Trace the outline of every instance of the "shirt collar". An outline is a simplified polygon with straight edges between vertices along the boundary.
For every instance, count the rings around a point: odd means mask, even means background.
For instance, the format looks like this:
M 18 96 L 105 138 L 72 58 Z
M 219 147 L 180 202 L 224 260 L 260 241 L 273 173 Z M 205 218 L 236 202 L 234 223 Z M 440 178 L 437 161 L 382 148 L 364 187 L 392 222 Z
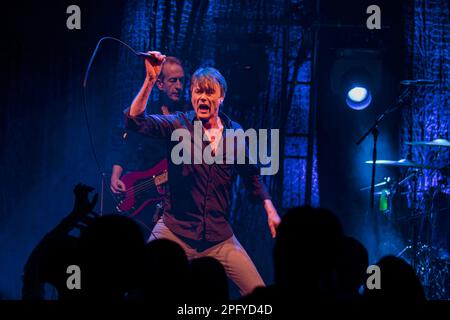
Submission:
M 231 129 L 232 127 L 232 122 L 230 118 L 224 113 L 219 111 L 219 116 L 225 129 Z M 193 123 L 196 119 L 196 116 L 195 111 L 191 110 L 192 111 L 187 112 L 187 117 L 190 123 L 193 124 Z

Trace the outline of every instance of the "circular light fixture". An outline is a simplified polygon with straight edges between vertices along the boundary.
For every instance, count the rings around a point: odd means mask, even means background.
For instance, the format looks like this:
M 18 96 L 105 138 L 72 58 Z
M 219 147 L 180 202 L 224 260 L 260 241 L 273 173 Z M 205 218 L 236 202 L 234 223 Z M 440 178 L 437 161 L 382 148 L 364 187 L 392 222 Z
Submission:
M 362 110 L 368 107 L 372 101 L 372 97 L 370 92 L 371 91 L 366 88 L 361 86 L 355 86 L 348 90 L 346 98 L 346 102 L 349 107 L 355 110 Z
M 366 88 L 362 87 L 355 87 L 348 91 L 348 98 L 353 101 L 356 102 L 360 102 L 367 98 L 368 92 L 368 91 Z

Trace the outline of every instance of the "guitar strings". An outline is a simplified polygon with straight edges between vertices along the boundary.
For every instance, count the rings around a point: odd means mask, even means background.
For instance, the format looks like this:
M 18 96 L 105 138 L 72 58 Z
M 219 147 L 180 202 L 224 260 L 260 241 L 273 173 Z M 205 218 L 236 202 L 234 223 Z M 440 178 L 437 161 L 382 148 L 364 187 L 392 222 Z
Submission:
M 135 191 L 135 192 L 140 191 L 146 188 L 148 187 L 146 186 L 152 187 L 157 182 L 154 182 L 154 178 L 141 183 L 139 183 L 134 186 L 130 188 L 125 191 L 126 193 L 130 192 Z
M 144 192 L 151 189 L 155 184 L 152 180 L 139 184 L 137 184 L 136 187 L 131 188 L 126 191 L 125 192 L 127 196 L 135 189 L 134 196 L 138 196 Z M 131 214 L 130 217 L 132 217 L 135 215 Z
M 148 190 L 157 184 L 152 180 L 149 179 L 149 180 L 142 183 L 139 183 L 135 185 L 135 186 L 128 189 L 125 192 L 127 196 L 134 191 L 135 195 L 139 195 L 144 192 Z
M 157 185 L 152 181 L 148 182 L 145 182 L 141 184 L 137 184 L 136 187 L 131 188 L 125 191 L 126 194 L 128 195 L 128 194 L 133 192 L 136 194 L 140 193 L 144 191 L 146 191 L 146 189 L 149 189 L 155 185 Z

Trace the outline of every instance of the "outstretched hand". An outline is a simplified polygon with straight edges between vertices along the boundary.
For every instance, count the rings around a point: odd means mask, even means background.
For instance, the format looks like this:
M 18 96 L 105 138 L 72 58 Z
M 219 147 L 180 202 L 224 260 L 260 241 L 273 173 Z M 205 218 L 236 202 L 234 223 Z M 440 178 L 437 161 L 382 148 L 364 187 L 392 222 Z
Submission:
M 75 196 L 74 211 L 82 213 L 87 213 L 92 211 L 96 204 L 98 200 L 98 193 L 96 193 L 93 197 L 91 202 L 89 199 L 89 193 L 93 191 L 94 189 L 95 188 L 80 183 L 75 186 L 75 187 L 73 191 Z
M 89 200 L 89 193 L 93 191 L 94 188 L 80 183 L 75 186 L 73 191 L 75 198 L 74 206 L 72 211 L 62 223 L 61 226 L 64 229 L 69 230 L 81 223 L 87 225 L 91 220 L 97 216 L 93 211 L 94 208 L 97 203 L 98 199 L 98 192 L 92 197 L 92 201 Z M 91 216 L 88 215 L 91 214 Z

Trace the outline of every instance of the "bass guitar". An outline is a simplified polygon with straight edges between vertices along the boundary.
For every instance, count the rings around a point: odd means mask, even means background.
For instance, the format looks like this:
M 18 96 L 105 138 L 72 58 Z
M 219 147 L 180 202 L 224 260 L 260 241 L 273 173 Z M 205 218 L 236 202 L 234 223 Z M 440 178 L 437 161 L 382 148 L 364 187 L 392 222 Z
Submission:
M 116 209 L 118 212 L 127 214 L 132 217 L 138 214 L 147 206 L 151 204 L 160 202 L 164 198 L 165 192 L 164 186 L 168 179 L 168 164 L 167 159 L 164 159 L 150 169 L 143 171 L 138 171 L 130 172 L 122 176 L 121 179 L 125 185 L 126 191 L 115 196 L 117 203 Z

